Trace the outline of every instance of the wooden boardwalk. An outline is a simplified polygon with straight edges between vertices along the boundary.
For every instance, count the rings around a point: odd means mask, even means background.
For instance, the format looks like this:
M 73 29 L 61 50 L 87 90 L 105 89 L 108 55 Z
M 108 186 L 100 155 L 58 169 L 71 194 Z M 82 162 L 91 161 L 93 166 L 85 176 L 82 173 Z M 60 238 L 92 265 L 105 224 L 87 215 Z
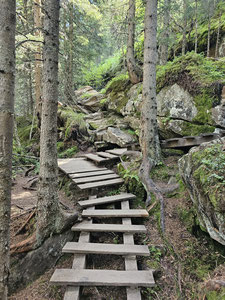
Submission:
M 140 287 L 151 287 L 155 285 L 153 274 L 153 270 L 138 270 L 136 256 L 149 256 L 149 250 L 146 245 L 134 245 L 134 234 L 141 233 L 146 233 L 146 228 L 142 225 L 132 225 L 132 217 L 148 217 L 148 212 L 143 209 L 130 209 L 130 202 L 136 197 L 132 194 L 126 193 L 122 193 L 117 195 L 97 198 L 97 196 L 89 196 L 89 199 L 78 202 L 83 209 L 82 215 L 83 221 L 75 224 L 72 228 L 73 231 L 81 232 L 78 242 L 70 242 L 65 245 L 63 249 L 63 253 L 70 253 L 74 254 L 74 261 L 71 269 L 59 269 L 54 272 L 50 281 L 53 284 L 66 285 L 67 287 L 63 300 L 78 300 L 80 296 L 80 287 L 85 286 L 122 286 L 126 287 L 127 295 L 127 300 L 141 300 L 141 296 Z M 86 155 L 85 160 L 84 158 L 64 160 L 59 160 L 59 168 L 68 175 L 76 183 L 78 188 L 82 190 L 85 189 L 89 190 L 117 184 L 122 184 L 123 180 L 116 174 L 112 171 L 102 167 L 97 166 L 87 159 L 102 163 L 96 156 Z M 88 254 L 113 255 L 119 255 L 125 258 L 125 270 L 98 270 L 86 269 L 86 258 Z M 91 243 L 91 236 L 92 232 L 121 232 L 123 235 L 123 244 L 111 244 Z M 93 223 L 94 218 L 102 219 L 107 218 L 120 219 L 122 223 L 115 222 L 116 224 Z M 101 153 L 101 157 L 107 160 L 116 159 L 110 155 L 117 156 L 123 152 L 120 150 L 113 153 Z M 112 209 L 115 203 L 120 204 L 120 209 Z M 110 203 L 110 209 L 106 208 Z

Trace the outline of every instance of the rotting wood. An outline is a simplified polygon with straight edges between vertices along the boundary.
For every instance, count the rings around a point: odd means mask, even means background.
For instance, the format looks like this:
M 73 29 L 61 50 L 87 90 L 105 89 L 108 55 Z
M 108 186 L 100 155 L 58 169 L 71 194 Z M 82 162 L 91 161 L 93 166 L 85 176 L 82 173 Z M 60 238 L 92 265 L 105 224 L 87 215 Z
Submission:
M 137 217 L 148 217 L 148 213 L 146 210 L 142 209 L 126 209 L 128 210 L 120 209 L 98 209 L 100 210 L 90 211 L 83 210 L 82 215 L 84 217 L 99 217 L 103 218 L 114 217 Z
M 25 240 L 23 240 L 23 241 L 13 245 L 11 245 L 10 250 L 10 254 L 18 253 L 22 253 L 27 252 L 33 249 L 33 247 L 36 241 L 36 233 L 33 233 L 32 235 Z
M 134 255 L 145 256 L 149 256 L 149 251 L 148 246 L 144 245 L 133 245 L 115 244 L 93 243 L 81 243 L 79 239 L 79 242 L 67 242 L 62 251 L 65 253 L 75 253 L 96 254 L 103 254 L 124 255 Z
M 83 207 L 87 207 L 92 206 L 106 204 L 123 201 L 125 200 L 129 200 L 137 198 L 136 197 L 136 196 L 130 193 L 120 193 L 122 194 L 111 196 L 97 198 L 93 200 L 88 200 L 78 201 L 79 205 Z
M 126 271 L 104 270 L 79 270 L 79 271 L 72 269 L 56 269 L 49 282 L 53 284 L 65 285 L 88 286 L 136 286 L 134 287 L 141 286 L 150 287 L 154 286 L 154 279 L 151 271 Z
M 14 236 L 16 236 L 20 234 L 25 228 L 26 226 L 29 222 L 34 216 L 36 213 L 36 209 L 32 211 L 27 219 L 17 231 Z

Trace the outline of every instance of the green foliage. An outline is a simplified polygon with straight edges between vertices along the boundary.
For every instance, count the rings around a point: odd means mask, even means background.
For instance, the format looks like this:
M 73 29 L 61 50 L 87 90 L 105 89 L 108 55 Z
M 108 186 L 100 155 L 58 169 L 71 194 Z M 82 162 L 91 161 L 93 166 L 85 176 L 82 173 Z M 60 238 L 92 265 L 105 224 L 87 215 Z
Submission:
M 121 53 L 117 52 L 115 55 L 108 58 L 102 63 L 98 65 L 96 65 L 92 63 L 89 69 L 85 71 L 84 72 L 84 77 L 83 81 L 84 81 L 86 85 L 90 85 L 97 89 L 99 89 L 105 85 L 107 81 L 108 81 L 115 75 L 117 71 L 120 71 L 120 66 L 119 66 L 121 59 Z
M 223 83 L 225 82 L 225 75 L 224 66 L 220 63 L 218 63 L 206 58 L 201 54 L 196 54 L 193 52 L 188 52 L 186 55 L 175 58 L 172 62 L 169 62 L 165 65 L 157 67 L 157 92 L 159 92 L 163 87 L 178 83 L 185 86 L 189 91 L 191 93 L 195 93 L 203 88 L 210 86 L 214 83 L 220 82 Z M 187 85 L 187 78 L 183 75 L 185 74 L 190 77 L 190 81 L 191 85 Z
M 83 117 L 85 116 L 83 114 L 74 112 L 71 108 L 67 107 L 62 107 L 64 108 L 59 108 L 59 112 L 60 116 L 63 120 L 65 124 L 64 133 L 65 139 L 68 139 L 70 136 L 71 130 L 73 126 L 78 126 L 78 127 L 82 132 L 82 130 L 86 130 L 86 124 Z
M 72 157 L 78 152 L 78 148 L 77 146 L 73 146 L 73 147 L 67 149 L 60 153 L 59 153 L 58 157 L 61 158 L 68 158 Z
M 218 291 L 210 291 L 206 292 L 206 294 L 205 295 L 207 300 L 224 300 L 225 298 L 225 288 L 223 287 Z

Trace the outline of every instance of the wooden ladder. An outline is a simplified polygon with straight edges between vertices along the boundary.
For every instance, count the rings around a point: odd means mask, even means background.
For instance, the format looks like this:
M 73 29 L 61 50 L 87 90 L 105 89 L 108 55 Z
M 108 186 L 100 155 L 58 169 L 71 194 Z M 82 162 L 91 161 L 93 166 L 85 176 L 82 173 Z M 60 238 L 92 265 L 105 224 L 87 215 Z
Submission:
M 72 269 L 59 269 L 55 271 L 50 281 L 51 283 L 68 286 L 63 300 L 71 300 L 79 299 L 80 289 L 81 286 L 126 286 L 127 300 L 141 300 L 140 286 L 151 287 L 155 285 L 153 274 L 153 270 L 141 271 L 138 270 L 136 256 L 149 256 L 149 250 L 146 245 L 134 245 L 134 233 L 146 233 L 146 228 L 142 225 L 132 225 L 131 217 L 148 217 L 147 211 L 143 209 L 130 209 L 130 205 L 129 201 L 136 197 L 131 194 L 125 193 L 113 196 L 97 198 L 94 196 L 89 197 L 89 200 L 81 201 L 78 203 L 84 208 L 82 215 L 86 219 L 80 223 L 76 224 L 72 227 L 72 231 L 80 231 L 79 242 L 68 242 L 63 249 L 63 253 L 74 253 L 74 259 Z M 111 254 L 124 256 L 125 262 L 125 271 L 107 270 L 86 270 L 86 254 L 99 254 L 104 255 Z M 90 243 L 90 232 L 123 232 L 123 244 L 112 244 Z M 93 224 L 93 217 L 103 218 L 106 217 L 122 218 L 122 224 Z M 95 209 L 96 205 L 114 203 L 121 202 L 121 209 Z

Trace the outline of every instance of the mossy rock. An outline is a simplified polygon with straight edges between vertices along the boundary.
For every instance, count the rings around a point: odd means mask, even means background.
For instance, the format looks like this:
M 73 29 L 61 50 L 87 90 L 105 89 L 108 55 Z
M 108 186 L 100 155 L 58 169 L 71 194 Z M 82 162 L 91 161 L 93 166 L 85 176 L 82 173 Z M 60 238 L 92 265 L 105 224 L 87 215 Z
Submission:
M 211 237 L 223 245 L 225 245 L 225 175 L 224 171 L 225 167 L 225 153 L 224 151 L 225 137 L 220 140 L 215 140 L 209 143 L 204 143 L 198 147 L 192 148 L 189 153 L 179 160 L 179 169 L 183 180 L 188 190 L 197 212 L 199 223 L 208 232 Z

